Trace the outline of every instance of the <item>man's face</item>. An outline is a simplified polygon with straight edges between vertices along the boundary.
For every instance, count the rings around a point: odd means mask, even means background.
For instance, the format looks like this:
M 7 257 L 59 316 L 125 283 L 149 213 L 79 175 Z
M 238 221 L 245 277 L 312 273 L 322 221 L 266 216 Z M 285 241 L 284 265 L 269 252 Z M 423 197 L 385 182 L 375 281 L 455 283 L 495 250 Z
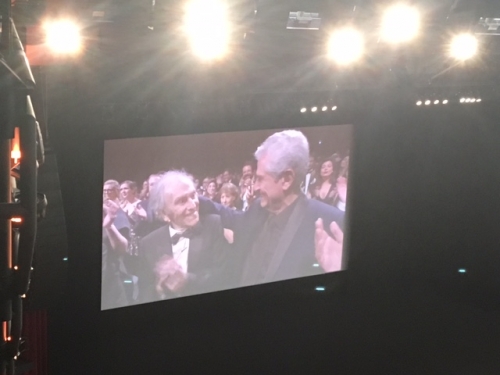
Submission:
M 173 227 L 177 229 L 186 229 L 192 227 L 198 223 L 199 219 L 199 203 L 197 193 L 193 183 L 187 179 L 179 179 L 172 188 L 172 193 L 168 201 L 169 210 L 167 216 Z
M 207 187 L 207 193 L 210 195 L 215 195 L 217 192 L 217 187 L 216 183 L 212 181 L 212 182 L 209 183 Z
M 258 161 L 255 181 L 254 186 L 254 190 L 259 192 L 261 200 L 260 201 L 261 206 L 272 212 L 277 212 L 281 211 L 285 197 L 285 184 L 283 178 L 274 179 L 276 178 L 268 172 L 268 168 L 269 162 L 267 156 Z
M 118 189 L 113 185 L 109 184 L 105 184 L 103 188 L 103 199 L 106 200 L 116 200 L 118 197 Z
M 210 184 L 210 180 L 209 178 L 205 178 L 203 181 L 203 185 L 202 183 L 204 189 L 207 190 L 208 186 L 209 182 Z
M 251 165 L 245 165 L 242 169 L 242 176 L 245 176 L 250 175 L 250 177 L 253 173 L 253 169 Z
M 222 175 L 222 179 L 223 183 L 225 183 L 230 182 L 231 178 L 231 176 L 230 172 L 226 170 L 227 171 L 224 171 Z
M 124 199 L 129 199 L 132 194 L 132 192 L 128 185 L 126 184 L 122 184 L 120 188 L 121 198 Z
M 228 207 L 232 207 L 234 206 L 235 198 L 233 195 L 222 193 L 221 196 L 221 204 L 224 206 Z

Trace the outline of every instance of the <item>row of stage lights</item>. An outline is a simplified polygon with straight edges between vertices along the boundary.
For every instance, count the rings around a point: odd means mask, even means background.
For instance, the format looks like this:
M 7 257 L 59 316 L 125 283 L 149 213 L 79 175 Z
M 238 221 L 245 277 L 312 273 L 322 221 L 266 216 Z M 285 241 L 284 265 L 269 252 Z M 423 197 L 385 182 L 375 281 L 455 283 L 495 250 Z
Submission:
M 416 103 L 417 106 L 421 106 L 423 105 L 428 106 L 432 104 L 436 105 L 441 104 L 445 105 L 449 103 L 449 99 L 445 99 L 441 101 L 437 99 L 433 100 L 426 99 L 425 101 L 419 100 Z M 479 103 L 483 100 L 480 98 L 467 98 L 464 97 L 460 98 L 459 103 Z
M 300 113 L 305 113 L 310 112 L 312 113 L 332 111 L 336 111 L 338 107 L 334 106 L 330 107 L 325 105 L 321 107 L 316 106 L 312 106 L 311 108 L 304 107 L 300 108 Z M 418 100 L 416 103 L 417 106 L 440 105 L 438 104 L 447 105 L 451 101 L 447 99 L 440 100 L 438 99 L 432 100 L 428 99 L 426 100 Z M 467 103 L 479 103 L 483 100 L 480 98 L 468 98 L 462 97 L 458 102 L 462 104 Z
M 229 52 L 233 27 L 229 19 L 228 0 L 189 0 L 185 5 L 182 31 L 188 39 L 193 53 L 202 60 L 211 61 L 220 59 L 226 56 Z M 419 10 L 414 6 L 402 4 L 396 4 L 387 8 L 381 18 L 380 26 L 378 31 L 380 40 L 392 44 L 402 44 L 417 38 L 420 33 L 421 18 Z M 350 65 L 361 59 L 364 53 L 365 39 L 363 33 L 353 26 L 332 30 L 327 43 L 327 57 L 339 65 Z M 50 21 L 45 24 L 46 43 L 55 53 L 72 54 L 79 52 L 82 46 L 82 38 L 77 23 L 67 20 Z M 453 36 L 448 47 L 448 55 L 460 61 L 470 59 L 476 54 L 478 47 L 478 41 L 474 35 L 469 32 Z
M 325 105 L 325 106 L 320 107 L 322 108 L 315 106 L 311 107 L 309 111 L 313 113 L 320 112 L 327 112 L 328 110 L 335 111 L 337 110 L 337 106 L 334 106 L 330 107 Z M 300 113 L 304 113 L 308 112 L 308 108 L 304 107 L 303 107 L 300 109 Z

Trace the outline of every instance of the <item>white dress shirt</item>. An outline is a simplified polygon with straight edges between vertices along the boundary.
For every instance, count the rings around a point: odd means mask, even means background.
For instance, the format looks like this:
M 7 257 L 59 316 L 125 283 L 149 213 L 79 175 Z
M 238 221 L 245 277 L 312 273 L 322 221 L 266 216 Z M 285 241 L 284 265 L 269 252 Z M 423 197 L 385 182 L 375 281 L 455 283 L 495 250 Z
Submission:
M 189 251 L 190 239 L 189 238 L 181 237 L 178 242 L 174 246 L 172 243 L 172 251 L 174 260 L 181 266 L 183 272 L 186 273 L 188 272 L 188 255 Z M 180 231 L 173 228 L 169 226 L 170 237 L 178 233 L 182 233 L 185 231 Z

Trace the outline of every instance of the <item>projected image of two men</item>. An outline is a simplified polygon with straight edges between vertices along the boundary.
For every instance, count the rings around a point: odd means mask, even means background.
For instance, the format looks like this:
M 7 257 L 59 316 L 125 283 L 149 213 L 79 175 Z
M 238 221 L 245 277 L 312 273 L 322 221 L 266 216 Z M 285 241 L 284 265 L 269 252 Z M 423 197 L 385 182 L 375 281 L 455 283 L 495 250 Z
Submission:
M 283 130 L 268 130 L 105 141 L 102 227 L 102 310 L 216 291 L 338 271 L 346 267 L 343 246 L 352 125 L 342 125 Z

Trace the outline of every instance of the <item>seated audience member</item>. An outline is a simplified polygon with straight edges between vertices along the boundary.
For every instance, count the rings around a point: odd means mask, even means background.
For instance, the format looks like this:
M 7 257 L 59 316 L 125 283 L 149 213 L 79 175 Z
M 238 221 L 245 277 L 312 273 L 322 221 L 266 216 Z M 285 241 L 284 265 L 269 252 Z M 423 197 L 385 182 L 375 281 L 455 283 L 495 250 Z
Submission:
M 148 182 L 148 180 L 145 180 L 142 185 L 142 188 L 140 194 L 139 192 L 139 197 L 138 197 L 141 201 L 147 199 L 149 187 Z
M 155 174 L 151 174 L 148 179 L 148 191 L 147 198 L 138 203 L 135 211 L 133 216 L 138 217 L 137 224 L 134 230 L 137 236 L 141 238 L 145 236 L 154 230 L 166 224 L 165 223 L 164 219 L 156 216 L 153 210 L 150 205 L 150 197 L 151 193 L 155 188 L 156 183 L 158 182 L 161 177 L 160 173 Z
M 200 218 L 198 196 L 191 176 L 182 171 L 169 171 L 162 176 L 150 197 L 150 203 L 157 214 L 165 217 L 169 224 L 152 232 L 141 240 L 139 283 L 140 287 L 140 302 L 144 303 L 164 299 L 212 291 L 220 288 L 219 279 L 222 270 L 225 253 L 228 245 L 225 239 L 219 216 L 215 215 L 207 215 Z
M 124 286 L 124 281 L 128 276 L 123 262 L 123 258 L 127 251 L 130 226 L 127 216 L 118 203 L 119 189 L 119 183 L 113 180 L 109 180 L 104 183 L 103 192 L 103 221 L 102 225 L 103 229 L 102 240 L 102 280 L 101 309 L 107 309 L 120 307 L 128 305 L 127 296 Z
M 232 209 L 236 209 L 240 207 L 239 196 L 239 190 L 234 184 L 230 183 L 225 183 L 220 190 L 220 203 L 224 206 Z
M 253 177 L 254 172 L 253 163 L 251 162 L 247 162 L 243 165 L 242 170 L 242 179 L 243 179 L 248 176 Z
M 310 155 L 309 159 L 308 170 L 305 177 L 303 184 L 301 186 L 301 191 L 309 197 L 311 196 L 309 189 L 316 183 L 316 171 L 317 167 L 316 158 L 312 155 Z
M 141 202 L 137 196 L 137 184 L 132 181 L 128 180 L 121 183 L 120 190 L 122 200 L 121 207 L 122 209 L 130 218 L 134 212 L 138 203 Z
M 325 159 L 321 164 L 319 172 L 319 177 L 316 182 L 316 183 L 310 190 L 311 198 L 315 199 L 330 205 L 334 205 L 337 194 L 336 189 L 335 176 L 334 163 L 329 159 Z
M 228 183 L 232 183 L 232 178 L 233 178 L 230 171 L 225 169 L 221 176 L 222 184 Z
M 205 196 L 209 199 L 212 200 L 216 200 L 217 196 L 217 184 L 215 180 L 211 180 L 208 184 Z
M 259 198 L 244 212 L 232 210 L 207 200 L 202 201 L 202 211 L 208 213 L 220 213 L 223 227 L 234 231 L 233 258 L 231 267 L 236 285 L 245 286 L 306 276 L 324 272 L 341 271 L 342 263 L 344 213 L 337 208 L 306 197 L 301 191 L 300 186 L 307 172 L 309 161 L 309 147 L 307 139 L 301 132 L 294 130 L 287 130 L 270 135 L 256 151 L 257 166 L 254 188 L 259 194 Z M 314 267 L 317 262 L 321 267 Z
M 240 188 L 240 197 L 242 204 L 242 210 L 245 211 L 248 209 L 254 197 L 253 184 L 253 178 L 249 175 L 247 175 L 242 181 Z

